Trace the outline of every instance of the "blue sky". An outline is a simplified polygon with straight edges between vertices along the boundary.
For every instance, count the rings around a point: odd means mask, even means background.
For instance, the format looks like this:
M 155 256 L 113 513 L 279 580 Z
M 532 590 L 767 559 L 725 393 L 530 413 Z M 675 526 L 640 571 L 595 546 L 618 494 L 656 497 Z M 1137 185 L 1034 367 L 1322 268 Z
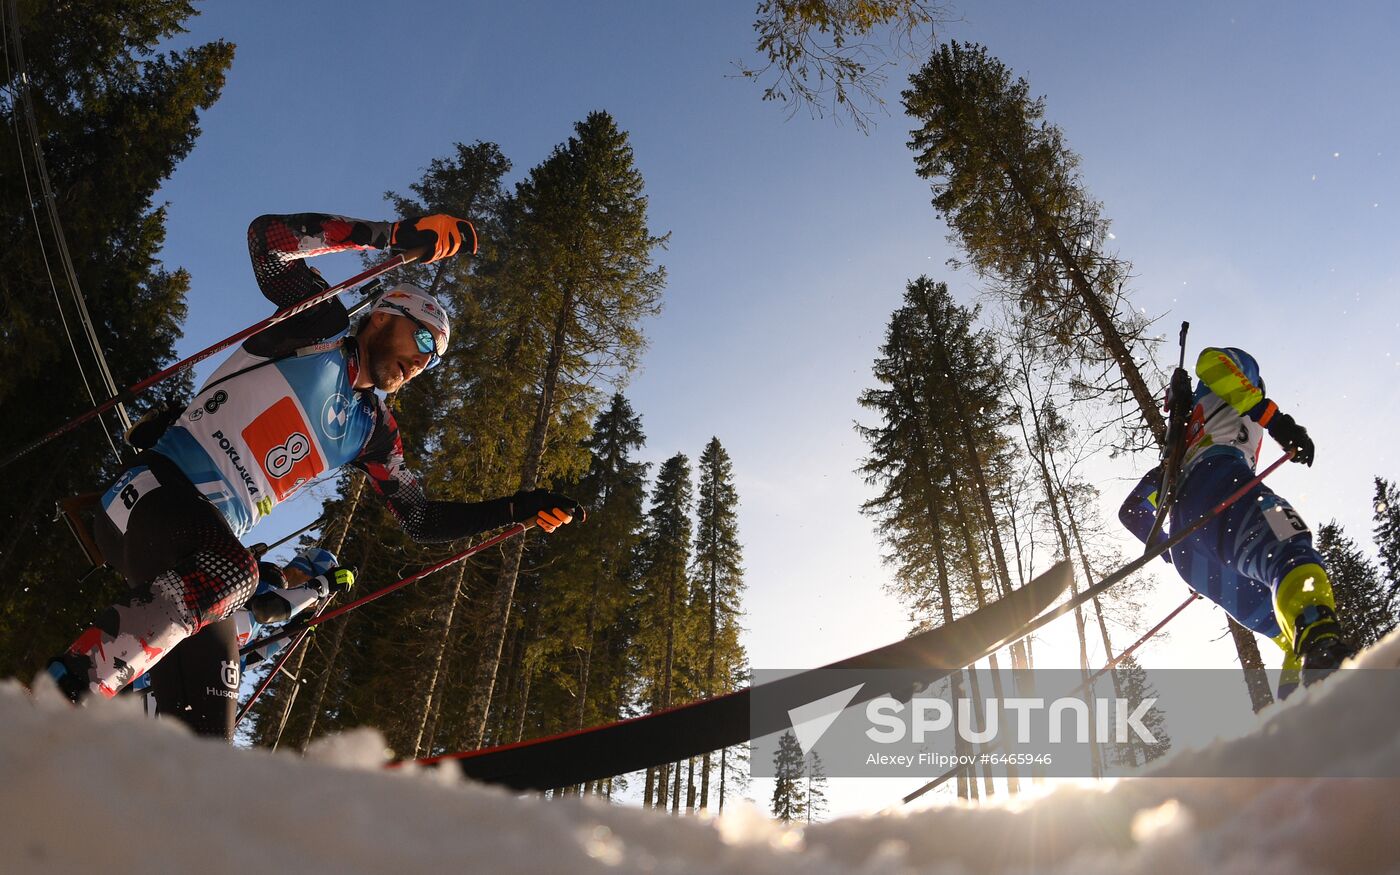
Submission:
M 749 591 L 746 642 L 756 668 L 815 666 L 903 636 L 906 612 L 886 595 L 877 534 L 856 509 L 871 494 L 854 473 L 865 450 L 852 427 L 885 324 L 908 279 L 926 272 L 972 302 L 980 290 L 975 277 L 944 267 L 952 251 L 914 167 L 897 95 L 915 64 L 905 59 L 889 72 L 888 111 L 871 134 L 761 101 L 759 88 L 734 76 L 736 61 L 753 63 L 751 2 L 207 4 L 179 45 L 221 37 L 239 44 L 223 98 L 203 117 L 204 135 L 160 195 L 171 205 L 166 263 L 190 269 L 194 284 L 183 352 L 191 352 L 267 314 L 247 264 L 244 229 L 255 214 L 315 210 L 386 220 L 385 189 L 403 190 L 456 141 L 496 141 L 521 177 L 593 109 L 607 109 L 629 133 L 647 185 L 653 231 L 671 233 L 663 314 L 646 327 L 652 346 L 627 393 L 644 419 L 652 462 L 682 450 L 695 459 L 710 435 L 718 435 L 736 462 Z M 1334 517 L 1366 541 L 1371 476 L 1400 476 L 1389 438 L 1395 430 L 1400 222 L 1400 108 L 1393 96 L 1400 8 L 1388 3 L 964 3 L 942 36 L 981 42 L 1047 98 L 1047 114 L 1081 156 L 1084 179 L 1111 219 L 1119 252 L 1134 263 L 1133 298 L 1173 336 L 1180 319 L 1192 321 L 1191 347 L 1221 343 L 1248 348 L 1261 363 L 1272 396 L 1311 430 L 1319 446 L 1315 468 L 1280 471 L 1272 483 L 1315 525 Z M 1219 611 L 1196 604 L 1143 654 L 1150 666 L 1234 666 Z M 1098 460 L 1090 469 L 1109 513 L 1151 459 Z M 913 788 L 889 781 L 832 788 L 835 811 L 887 803 Z M 1155 623 L 1186 591 L 1165 574 L 1142 619 Z M 316 514 L 307 500 L 257 531 L 271 540 Z M 1070 654 L 1068 625 L 1045 635 L 1041 659 Z M 350 274 L 354 260 L 319 263 L 328 278 Z M 1117 644 L 1136 636 L 1116 628 Z

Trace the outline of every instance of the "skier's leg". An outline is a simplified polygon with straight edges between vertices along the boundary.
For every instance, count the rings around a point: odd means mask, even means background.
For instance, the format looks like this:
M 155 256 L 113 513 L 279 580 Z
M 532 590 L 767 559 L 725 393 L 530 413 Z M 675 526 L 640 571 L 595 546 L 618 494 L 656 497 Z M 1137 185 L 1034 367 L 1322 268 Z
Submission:
M 1273 607 L 1272 593 L 1263 584 L 1239 574 L 1233 569 L 1222 564 L 1211 555 L 1194 550 L 1186 543 L 1172 550 L 1172 561 L 1181 576 L 1193 589 L 1219 606 L 1244 627 L 1261 635 L 1272 639 L 1281 634 Z
M 177 719 L 187 724 L 198 734 L 231 740 L 234 728 L 240 675 L 235 622 L 230 618 L 209 625 L 183 641 L 150 670 L 157 716 Z
M 168 461 L 155 454 L 144 454 L 103 497 L 104 510 L 95 521 L 94 534 L 109 563 L 134 585 L 131 597 L 102 612 L 96 623 L 50 664 L 50 672 L 69 696 L 78 699 L 90 691 L 112 697 L 134 677 L 152 667 L 164 654 L 206 625 L 225 618 L 252 593 L 256 585 L 256 560 L 238 541 L 218 511 Z
M 1188 541 L 1191 549 L 1214 558 L 1227 568 L 1270 589 L 1276 621 L 1290 649 L 1308 661 L 1309 652 L 1316 648 L 1330 652 L 1342 644 L 1331 586 L 1320 554 L 1315 550 L 1308 527 L 1288 502 L 1261 482 Z M 1242 456 L 1231 453 L 1207 458 L 1190 473 L 1174 512 L 1174 525 L 1183 525 L 1207 512 L 1212 504 L 1254 476 Z M 1340 663 L 1320 651 L 1317 662 Z
M 1224 609 L 1230 616 L 1246 628 L 1271 640 L 1283 650 L 1284 654 L 1278 689 L 1279 699 L 1287 698 L 1299 685 L 1301 664 L 1288 639 L 1279 626 L 1273 606 L 1272 592 L 1260 583 L 1237 573 L 1207 555 L 1192 551 L 1186 544 L 1172 550 L 1172 560 L 1179 573 L 1196 591 Z

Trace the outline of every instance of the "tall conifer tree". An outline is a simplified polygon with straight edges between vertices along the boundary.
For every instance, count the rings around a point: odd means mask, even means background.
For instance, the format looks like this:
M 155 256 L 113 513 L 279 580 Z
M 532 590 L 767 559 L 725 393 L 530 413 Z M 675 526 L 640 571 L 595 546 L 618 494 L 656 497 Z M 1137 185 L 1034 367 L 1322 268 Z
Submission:
M 542 465 L 546 448 L 564 412 L 572 408 L 588 409 L 594 400 L 587 380 L 598 371 L 624 376 L 634 368 L 645 343 L 639 322 L 657 311 L 665 272 L 651 261 L 653 250 L 665 240 L 649 232 L 643 179 L 635 164 L 627 136 L 606 112 L 593 112 L 575 126 L 575 135 L 558 148 L 517 187 L 507 226 L 508 247 L 502 259 L 502 281 L 525 306 L 514 329 L 521 349 L 527 351 L 526 371 L 537 381 L 517 488 L 529 490 L 548 482 L 550 472 Z M 524 547 L 520 540 L 508 546 L 497 578 L 472 685 L 472 713 L 467 720 L 479 743 L 485 731 Z
M 700 455 L 695 547 L 691 573 L 697 594 L 696 605 L 704 626 L 702 696 L 709 697 L 729 691 L 726 681 L 732 676 L 734 667 L 744 662 L 738 639 L 743 583 L 742 550 L 738 533 L 738 495 L 734 484 L 731 459 L 717 437 L 713 437 Z M 708 809 L 712 758 L 707 752 L 701 762 L 700 809 Z
M 84 347 L 72 293 L 56 267 L 54 288 L 43 258 L 56 259 L 57 239 L 42 192 L 34 148 L 40 150 L 55 196 L 53 204 L 93 326 L 117 387 L 126 387 L 172 361 L 191 280 L 184 270 L 162 266 L 166 213 L 153 197 L 200 135 L 198 116 L 218 99 L 235 48 L 218 40 L 174 52 L 155 52 L 160 43 L 181 33 L 195 9 L 183 0 L 79 1 L 59 7 L 37 0 L 18 0 L 15 26 L 4 3 L 8 64 L 0 107 L 9 144 L 0 151 L 0 246 L 7 264 L 0 276 L 0 408 L 11 427 L 10 446 L 20 445 L 63 424 L 102 396 L 93 354 Z M 50 520 L 56 499 L 105 487 L 116 466 L 111 444 L 120 440 L 110 415 L 50 444 L 5 471 L 6 485 L 0 504 L 0 674 L 28 675 L 41 659 L 69 642 L 83 621 L 125 589 L 112 574 L 97 575 L 81 587 L 73 582 L 86 568 L 64 525 Z M 134 417 L 148 404 L 187 396 L 190 380 L 176 378 L 130 406 Z M 31 140 L 24 94 L 31 104 L 38 141 Z M 75 361 L 59 314 L 73 332 L 79 361 Z M 22 83 L 15 40 L 22 44 L 26 65 Z
M 1126 392 L 1158 445 L 1165 441 L 1165 424 L 1152 392 L 1133 355 L 1146 327 L 1120 297 L 1130 266 L 1105 250 L 1108 224 L 1077 174 L 1079 158 L 1069 149 L 1060 130 L 1044 120 L 1044 100 L 1029 97 L 1029 86 L 980 46 L 952 41 L 939 46 L 902 95 L 908 112 L 921 123 L 910 139 L 919 175 L 933 182 L 934 206 L 979 274 L 996 280 L 995 289 L 1016 302 L 1047 340 L 1093 366 L 1108 361 L 1120 371 Z
M 1353 540 L 1347 536 L 1340 525 L 1334 520 L 1321 527 L 1317 532 L 1316 547 L 1324 559 L 1336 601 L 1338 613 L 1350 642 L 1359 648 L 1369 647 L 1393 630 L 1397 623 L 1397 607 L 1393 595 L 1388 592 L 1375 566 Z
M 979 275 L 993 280 L 993 291 L 1014 303 L 1042 340 L 1097 373 L 1107 366 L 1117 369 L 1122 381 L 1110 390 L 1138 416 L 1124 416 L 1126 447 L 1165 443 L 1166 427 L 1152 390 L 1136 359 L 1146 351 L 1148 321 L 1136 315 L 1124 295 L 1131 265 L 1107 250 L 1108 221 L 1085 189 L 1077 169 L 1079 160 L 1057 127 L 1044 120 L 1044 100 L 1029 97 L 1029 85 L 980 46 L 952 41 L 938 46 L 903 94 L 906 110 L 921 123 L 910 135 L 919 176 L 932 181 L 933 205 Z M 1253 635 L 1232 620 L 1228 623 L 1248 680 L 1262 677 L 1262 661 Z M 1256 711 L 1271 700 L 1266 687 L 1252 681 L 1248 688 Z M 1138 437 L 1145 427 L 1149 440 Z
M 774 755 L 773 762 L 775 769 L 774 788 L 770 803 L 770 809 L 774 817 L 785 823 L 804 819 L 807 808 L 807 797 L 805 784 L 806 762 L 800 746 L 793 732 L 787 731 L 780 737 L 778 750 Z
M 1380 559 L 1380 572 L 1386 584 L 1388 594 L 1393 597 L 1400 591 L 1400 491 L 1393 482 L 1377 476 L 1374 480 L 1373 511 L 1373 537 Z
M 687 568 L 691 557 L 693 487 L 689 459 L 680 452 L 663 462 L 653 487 L 645 534 L 640 550 L 638 661 L 641 704 L 651 710 L 662 710 L 677 702 L 688 691 L 693 619 L 687 594 Z M 667 797 L 669 768 L 660 768 L 656 799 L 663 805 Z M 647 802 L 652 800 L 653 776 L 648 773 Z

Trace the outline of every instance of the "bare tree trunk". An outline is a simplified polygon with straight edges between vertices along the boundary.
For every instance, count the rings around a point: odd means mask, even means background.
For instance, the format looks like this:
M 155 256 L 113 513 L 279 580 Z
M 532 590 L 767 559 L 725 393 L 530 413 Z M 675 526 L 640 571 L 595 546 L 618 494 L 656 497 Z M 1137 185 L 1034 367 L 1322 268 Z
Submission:
M 520 705 L 515 734 L 516 742 L 523 740 L 527 708 L 532 685 L 532 673 L 527 664 L 522 670 Z
M 460 599 L 467 566 L 467 563 L 459 563 L 451 598 L 448 605 L 446 615 L 442 622 L 441 633 L 431 660 L 426 694 L 421 707 L 417 731 L 412 745 L 415 757 L 419 755 L 420 746 L 424 738 L 434 701 L 438 694 L 440 680 L 442 676 L 444 661 L 453 626 L 457 606 Z
M 1074 540 L 1086 580 L 1092 582 L 1095 578 L 1075 516 L 1071 499 L 1067 492 L 1061 491 L 1071 534 Z M 1115 656 L 1100 600 L 1096 595 L 1092 601 L 1104 649 L 1106 662 L 1112 662 Z M 1116 666 L 1110 668 L 1109 675 L 1115 698 L 1123 699 L 1121 680 Z M 1128 741 L 1129 751 L 1135 763 L 1137 755 L 1136 744 L 1132 737 L 1134 733 L 1128 733 Z M 1053 466 L 1053 455 L 1051 461 Z
M 330 652 L 326 659 L 324 670 L 317 682 L 317 687 L 306 728 L 298 746 L 298 750 L 305 752 L 313 736 L 316 726 L 325 704 L 325 699 L 331 683 L 347 629 L 356 618 L 348 613 L 340 619 L 331 635 Z M 366 538 L 360 567 L 366 567 L 375 542 Z
M 687 814 L 691 814 L 695 811 L 697 789 L 695 781 L 695 768 L 696 760 L 694 756 L 688 759 L 688 771 L 686 785 L 686 810 Z
M 1263 708 L 1272 703 L 1273 698 L 1254 634 L 1231 617 L 1227 617 L 1229 628 L 1238 652 L 1253 710 L 1257 713 Z
M 424 751 L 425 755 L 430 755 L 435 748 L 437 734 L 439 730 L 441 718 L 443 701 L 446 697 L 442 695 L 435 698 L 429 733 L 424 744 Z
M 973 581 L 976 600 L 979 609 L 986 606 L 986 602 L 982 571 L 977 548 L 972 536 L 971 523 L 962 496 L 962 492 L 956 478 L 952 478 L 949 489 L 957 513 L 957 526 L 961 533 L 969 567 L 969 573 Z M 970 670 L 977 720 L 985 726 L 982 700 L 975 665 Z M 994 653 L 989 655 L 989 664 L 995 697 L 999 700 L 1003 698 L 1003 692 L 997 657 Z M 986 795 L 991 796 L 994 791 L 991 781 L 991 769 L 987 768 L 986 772 Z M 1018 772 L 1013 766 L 1008 766 L 1008 777 L 1010 781 L 1018 783 Z
M 1040 424 L 1039 409 L 1036 403 L 1027 365 L 1023 364 L 1021 373 L 1027 390 L 1027 402 L 1035 432 L 1034 444 L 1026 433 L 1024 420 L 1020 420 L 1023 434 L 1042 479 L 1042 484 L 1053 524 L 1060 543 L 1061 555 L 1068 561 L 1072 556 L 1070 542 L 1060 511 L 1062 492 L 1057 488 L 1058 474 L 1052 474 L 1053 454 Z M 1087 687 L 1090 674 L 1088 661 L 1086 625 L 1081 607 L 1076 607 L 1074 613 L 1080 649 L 1081 672 L 1086 685 L 1085 697 L 1091 713 L 1094 709 L 1092 690 Z M 1095 778 L 1102 775 L 1101 751 L 1094 741 L 1095 721 L 1090 721 L 1091 759 Z M 1079 587 L 1071 576 L 1071 594 L 1077 597 Z M 1086 582 L 1092 580 L 1086 561 Z
M 297 744 L 297 749 L 304 753 L 311 742 L 333 676 L 346 629 L 352 620 L 351 616 L 345 616 L 336 624 L 331 636 L 330 649 L 325 661 L 325 666 L 317 682 L 312 705 L 306 726 Z
M 674 575 L 668 574 L 666 588 L 667 610 L 666 646 L 662 674 L 663 685 L 660 710 L 671 707 L 675 644 L 676 622 L 676 609 L 678 582 L 674 579 Z M 662 764 L 660 771 L 659 805 L 664 809 L 666 804 L 671 770 L 671 764 Z M 678 780 L 679 774 L 678 765 L 674 772 Z
M 477 747 L 481 745 L 490 711 L 496 678 L 523 552 L 523 537 L 511 540 L 504 549 L 505 558 L 498 577 L 495 596 L 486 629 L 473 684 L 466 719 Z M 523 491 L 533 490 L 537 484 L 550 424 L 554 413 L 554 401 L 573 304 L 572 295 L 566 294 L 556 319 L 528 446 L 523 462 L 519 488 Z
M 718 814 L 722 815 L 723 813 L 726 791 L 727 767 L 727 754 L 728 748 L 725 748 L 720 751 L 720 769 Z
M 986 728 L 986 719 L 984 703 L 981 691 L 976 664 L 968 667 L 968 674 L 971 687 L 971 695 L 973 707 L 973 718 L 977 724 L 978 731 Z M 983 763 L 984 795 L 989 798 L 994 795 L 995 791 L 993 780 L 993 766 L 989 763 Z M 980 749 L 985 754 L 990 748 L 985 744 L 981 744 Z
M 576 719 L 575 728 L 581 728 L 585 725 L 591 670 L 591 661 L 594 647 L 595 627 L 597 617 L 600 582 L 595 578 L 592 583 L 585 633 L 585 647 L 582 656 L 579 703 Z
M 1099 299 L 1080 262 L 1070 250 L 1058 226 L 1044 213 L 1015 168 L 1003 158 L 1003 168 L 1011 184 L 1033 215 L 1043 237 L 1068 275 L 1072 285 L 1099 332 L 1105 348 L 1113 358 L 1158 446 L 1164 446 L 1166 442 L 1166 422 L 1158 406 L 1112 317 Z
M 649 808 L 653 807 L 656 772 L 655 768 L 647 768 L 645 775 L 644 797 L 643 808 Z
M 679 762 L 676 762 L 674 769 L 673 785 L 671 796 L 671 813 L 678 816 L 679 812 L 681 790 L 681 771 Z

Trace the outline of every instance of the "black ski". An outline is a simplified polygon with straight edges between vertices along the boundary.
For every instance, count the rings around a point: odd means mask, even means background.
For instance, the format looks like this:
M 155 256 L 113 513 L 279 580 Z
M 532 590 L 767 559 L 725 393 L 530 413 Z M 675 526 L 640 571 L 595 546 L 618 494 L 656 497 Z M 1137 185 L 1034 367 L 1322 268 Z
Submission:
M 751 714 L 752 688 L 605 725 L 502 746 L 423 759 L 422 764 L 454 760 L 469 778 L 522 790 L 543 790 L 563 787 L 675 762 L 787 729 L 787 710 L 846 689 L 849 681 L 817 675 L 824 669 L 913 669 L 929 684 L 974 662 L 989 647 L 1012 636 L 1054 602 L 1071 585 L 1071 564 L 1063 561 L 1004 598 L 949 624 L 914 635 L 901 641 L 813 670 L 806 671 L 761 686 L 764 709 Z M 851 705 L 888 694 L 906 697 L 910 690 L 881 689 L 877 683 L 866 683 Z

